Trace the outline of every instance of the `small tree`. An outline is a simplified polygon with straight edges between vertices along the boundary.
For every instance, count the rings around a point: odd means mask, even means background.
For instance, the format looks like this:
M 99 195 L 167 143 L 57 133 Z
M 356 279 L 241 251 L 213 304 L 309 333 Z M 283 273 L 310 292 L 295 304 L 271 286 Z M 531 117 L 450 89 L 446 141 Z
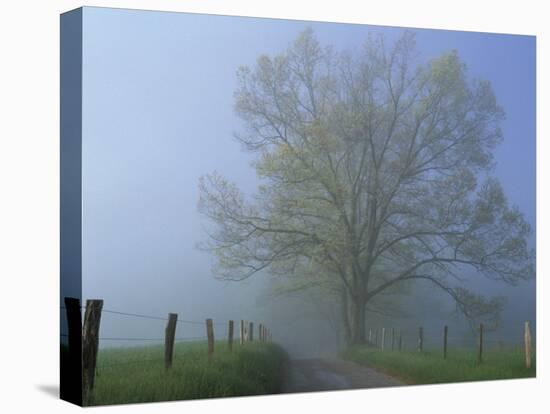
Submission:
M 215 224 L 205 247 L 217 254 L 216 274 L 225 279 L 243 280 L 264 269 L 274 275 L 287 275 L 302 283 L 321 284 L 341 296 L 342 318 L 349 343 L 365 342 L 365 312 L 367 304 L 382 293 L 417 280 L 427 281 L 450 295 L 469 319 L 488 315 L 500 306 L 499 300 L 489 301 L 464 289 L 459 274 L 469 267 L 481 275 L 513 284 L 534 274 L 533 256 L 526 242 L 531 229 L 518 210 L 509 206 L 498 180 L 490 176 L 494 148 L 502 138 L 499 123 L 504 116 L 487 81 L 470 80 L 455 50 L 426 63 L 418 62 L 413 33 L 406 32 L 389 48 L 383 37 L 370 37 L 361 53 L 352 55 L 321 47 L 310 30 L 305 30 L 285 53 L 272 57 L 260 56 L 254 68 L 242 67 L 238 73 L 239 86 L 235 93 L 236 109 L 247 129 L 238 138 L 246 150 L 256 153 L 255 169 L 262 183 L 253 199 L 247 200 L 237 187 L 216 173 L 201 178 L 199 208 Z

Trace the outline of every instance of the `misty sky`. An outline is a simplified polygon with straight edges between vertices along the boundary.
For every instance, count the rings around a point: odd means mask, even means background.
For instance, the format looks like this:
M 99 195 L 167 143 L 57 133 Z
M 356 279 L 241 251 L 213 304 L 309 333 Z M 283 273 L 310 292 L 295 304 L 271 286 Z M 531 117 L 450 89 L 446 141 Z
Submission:
M 358 50 L 370 32 L 383 33 L 393 40 L 403 29 L 363 25 L 355 25 L 92 8 L 84 8 L 83 65 L 83 298 L 103 298 L 107 309 L 164 316 L 169 312 L 177 312 L 181 319 L 202 320 L 210 316 L 216 321 L 247 319 L 264 320 L 275 325 L 283 338 L 283 326 L 295 324 L 275 303 L 265 307 L 265 275 L 241 284 L 217 281 L 210 273 L 211 256 L 196 249 L 196 243 L 205 238 L 204 221 L 197 211 L 199 177 L 215 170 L 235 182 L 248 193 L 253 193 L 257 182 L 250 160 L 231 135 L 243 126 L 233 111 L 233 93 L 236 87 L 236 70 L 241 65 L 253 65 L 258 55 L 282 52 L 304 28 L 311 26 L 322 44 L 341 49 Z M 534 228 L 535 224 L 535 37 L 416 29 L 418 50 L 424 60 L 455 48 L 467 65 L 471 76 L 490 80 L 508 119 L 503 123 L 504 141 L 496 152 L 496 174 L 500 179 L 511 202 L 517 205 Z M 509 297 L 506 315 L 515 327 L 521 319 L 534 319 L 535 309 L 534 281 L 515 288 L 485 282 L 479 285 L 485 293 L 504 294 Z M 162 322 L 125 319 L 105 313 L 102 322 L 102 336 L 163 336 L 164 326 Z M 178 326 L 178 336 L 202 335 L 204 327 Z

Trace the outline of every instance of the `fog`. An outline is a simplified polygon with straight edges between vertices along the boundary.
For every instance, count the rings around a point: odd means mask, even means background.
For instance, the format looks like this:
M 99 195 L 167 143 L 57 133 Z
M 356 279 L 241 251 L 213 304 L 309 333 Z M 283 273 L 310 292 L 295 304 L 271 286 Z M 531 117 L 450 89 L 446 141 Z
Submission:
M 205 219 L 197 210 L 199 176 L 216 171 L 236 183 L 248 194 L 253 195 L 259 183 L 249 157 L 232 136 L 243 127 L 233 110 L 236 70 L 241 65 L 253 65 L 259 54 L 282 52 L 303 29 L 311 26 L 322 43 L 353 51 L 361 45 L 369 33 L 384 33 L 392 40 L 402 29 L 371 26 L 104 9 L 85 8 L 83 40 L 82 249 L 82 298 L 103 298 L 105 310 L 164 317 L 174 311 L 181 320 L 196 321 L 200 324 L 178 324 L 176 337 L 204 337 L 204 318 L 214 319 L 216 337 L 226 336 L 226 320 L 263 322 L 271 328 L 274 340 L 284 345 L 294 357 L 333 354 L 344 344 L 338 337 L 338 314 L 331 302 L 307 293 L 274 296 L 269 274 L 263 273 L 240 283 L 217 280 L 211 270 L 214 258 L 196 246 L 207 237 Z M 517 205 L 535 229 L 535 42 L 533 37 L 425 30 L 417 30 L 417 48 L 426 59 L 456 48 L 473 76 L 489 79 L 508 118 L 503 122 L 504 142 L 497 148 L 495 172 L 511 202 Z M 449 324 L 451 337 L 472 338 L 467 323 L 454 312 L 455 307 L 447 297 L 422 284 L 400 306 L 407 316 L 368 314 L 368 327 L 403 328 L 406 346 L 413 346 L 418 325 L 425 328 L 427 346 L 439 344 L 443 324 Z M 507 296 L 500 330 L 490 333 L 487 339 L 515 344 L 521 342 L 523 321 L 530 320 L 535 329 L 535 280 L 513 287 L 489 281 L 478 275 L 466 274 L 468 286 L 483 294 Z M 101 338 L 163 338 L 166 322 L 103 312 L 101 323 Z M 99 346 L 134 345 L 143 343 L 102 339 Z M 534 231 L 530 243 L 535 246 Z

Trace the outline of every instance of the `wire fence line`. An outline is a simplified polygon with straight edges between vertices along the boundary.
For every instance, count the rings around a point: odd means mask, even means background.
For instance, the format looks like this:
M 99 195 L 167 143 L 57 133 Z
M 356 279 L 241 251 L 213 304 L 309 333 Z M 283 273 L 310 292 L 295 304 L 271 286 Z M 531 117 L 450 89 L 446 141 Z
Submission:
M 401 351 L 414 349 L 419 352 L 423 352 L 427 349 L 436 349 L 436 346 L 442 350 L 443 359 L 447 359 L 448 351 L 458 343 L 464 350 L 468 349 L 475 350 L 477 357 L 477 361 L 480 365 L 484 359 L 484 354 L 488 345 L 492 346 L 496 345 L 499 350 L 504 350 L 505 342 L 500 338 L 487 338 L 485 330 L 484 324 L 480 322 L 477 333 L 472 332 L 471 336 L 449 335 L 449 325 L 444 325 L 440 331 L 434 334 L 434 331 L 427 333 L 421 325 L 414 332 L 416 333 L 411 335 L 412 330 L 408 328 L 403 329 L 394 327 L 380 327 L 368 329 L 368 336 L 367 345 L 373 348 L 377 348 L 381 351 Z M 523 327 L 523 349 L 526 368 L 530 368 L 532 363 L 533 351 L 530 321 L 524 321 L 522 325 Z M 518 349 L 517 342 L 514 348 Z M 405 340 L 407 344 L 405 348 Z
M 435 327 L 431 322 L 427 329 L 420 324 L 415 327 L 409 326 L 402 328 L 397 325 L 391 326 L 377 325 L 366 328 L 366 336 L 370 339 L 379 338 L 384 328 L 386 339 L 391 339 L 392 333 L 397 339 L 400 334 L 403 338 L 410 339 L 412 338 L 417 339 L 419 329 L 422 329 L 422 333 L 425 344 L 438 344 L 443 340 L 444 330 L 446 326 L 448 332 L 446 336 L 449 342 L 464 343 L 477 342 L 479 338 L 479 326 L 474 330 L 458 325 L 442 325 L 439 327 Z M 492 343 L 499 343 L 510 344 L 523 343 L 524 327 L 525 322 L 529 322 L 531 327 L 531 321 L 520 320 L 522 321 L 513 321 L 504 325 L 499 326 L 498 330 L 491 328 L 483 327 L 483 342 Z M 515 325 L 517 329 L 509 329 Z M 533 335 L 537 332 L 535 328 Z
M 102 314 L 104 313 L 121 316 L 145 319 L 151 320 L 168 321 L 169 318 L 158 316 L 138 313 L 126 312 L 109 309 L 102 309 Z M 99 337 L 99 341 L 122 341 L 120 342 L 129 341 L 165 341 L 167 338 L 153 337 Z M 205 321 L 177 319 L 177 323 L 199 326 L 205 326 Z M 174 338 L 174 340 L 179 342 L 186 341 L 195 341 L 207 339 L 207 336 L 194 336 L 192 337 L 188 337 Z M 226 326 L 225 335 L 228 335 L 228 330 L 227 323 L 219 322 L 213 322 L 213 326 Z M 60 333 L 60 337 L 68 337 L 69 335 L 65 333 Z M 66 306 L 61 306 L 60 309 L 67 311 Z M 85 306 L 80 306 L 79 309 L 85 309 Z
M 165 337 L 101 337 L 97 338 L 101 341 L 166 341 Z M 124 312 L 103 309 L 102 312 L 118 315 L 154 320 L 168 321 L 170 319 L 156 316 Z M 208 336 L 193 336 L 191 337 L 182 337 L 174 338 L 174 340 L 179 342 L 186 341 L 191 341 L 206 340 Z M 177 319 L 176 323 L 191 324 L 197 326 L 205 326 L 205 321 L 201 322 L 198 321 L 182 320 Z M 225 326 L 224 335 L 228 335 L 228 323 L 218 322 L 213 322 L 213 326 Z M 69 336 L 67 333 L 60 333 L 60 336 L 65 338 Z M 60 308 L 64 309 L 66 308 L 62 307 Z
M 247 342 L 271 342 L 271 333 L 264 323 L 260 323 L 255 326 L 253 322 L 241 320 L 239 325 L 233 319 L 225 322 L 214 322 L 211 317 L 201 321 L 178 319 L 178 313 L 168 313 L 168 317 L 123 311 L 103 308 L 104 301 L 100 299 L 90 299 L 86 301 L 86 307 L 81 306 L 80 298 L 65 297 L 65 306 L 61 306 L 66 312 L 68 334 L 61 331 L 60 335 L 67 338 L 67 359 L 74 366 L 82 366 L 82 394 L 84 400 L 93 389 L 97 367 L 101 370 L 110 366 L 133 363 L 142 363 L 162 360 L 160 359 L 140 358 L 133 361 L 122 361 L 111 364 L 96 363 L 99 350 L 99 343 L 103 341 L 140 342 L 164 342 L 164 367 L 168 371 L 172 366 L 176 342 L 204 341 L 209 361 L 213 358 L 215 345 L 214 336 L 214 326 L 226 326 L 220 331 L 225 332 L 228 352 L 233 351 L 233 345 L 237 330 L 241 345 Z M 141 319 L 156 320 L 166 322 L 164 337 L 154 336 L 136 336 L 132 337 L 116 336 L 100 336 L 100 325 L 102 314 L 106 314 Z M 176 327 L 178 323 L 204 326 L 207 335 L 182 337 L 176 337 Z M 83 316 L 81 310 L 85 309 Z
M 116 310 L 106 309 L 102 309 L 102 313 L 107 313 L 124 316 L 140 318 L 146 319 L 157 320 L 168 321 L 168 318 L 158 316 L 142 314 L 126 312 Z M 181 323 L 199 325 L 204 325 L 205 321 L 201 321 L 189 320 L 178 319 L 176 323 Z M 214 322 L 214 325 L 220 325 L 218 326 L 224 325 L 224 323 Z M 66 311 L 66 307 L 62 306 L 59 308 Z M 80 306 L 80 309 L 85 309 L 85 306 Z
M 166 338 L 162 338 L 158 337 L 159 338 L 143 337 L 99 337 L 98 339 L 101 341 L 165 341 Z M 193 341 L 206 340 L 208 336 L 196 336 L 194 337 L 186 337 L 174 338 L 175 341 Z M 60 333 L 60 336 L 64 337 L 68 337 L 69 335 L 64 333 Z
M 120 337 L 99 337 L 99 340 L 112 341 L 165 341 L 166 338 L 140 338 Z M 174 338 L 175 341 L 193 341 L 204 340 L 208 338 L 205 336 L 200 337 L 192 337 Z
M 159 357 L 155 358 L 136 358 L 124 361 L 110 362 L 101 362 L 97 364 L 96 369 L 97 370 L 96 375 L 100 375 L 103 370 L 108 369 L 112 367 L 117 367 L 127 365 L 138 365 L 152 363 L 159 364 L 165 362 L 164 357 Z M 156 339 L 150 338 L 98 338 L 101 340 L 133 340 L 164 341 L 166 338 L 160 338 Z M 175 342 L 182 342 L 203 341 L 207 339 L 206 335 L 201 337 L 175 338 Z
M 103 369 L 120 366 L 123 365 L 138 364 L 155 363 L 161 363 L 163 362 L 163 358 L 157 358 L 153 359 L 137 359 L 129 361 L 124 361 L 106 364 L 98 364 L 96 368 L 99 372 L 97 373 L 100 374 Z

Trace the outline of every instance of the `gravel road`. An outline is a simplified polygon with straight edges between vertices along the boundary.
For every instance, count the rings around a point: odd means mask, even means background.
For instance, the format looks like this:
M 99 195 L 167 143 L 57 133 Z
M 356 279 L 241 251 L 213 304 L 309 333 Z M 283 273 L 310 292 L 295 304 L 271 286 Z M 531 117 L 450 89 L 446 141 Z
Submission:
M 282 392 L 286 393 L 339 390 L 384 387 L 404 385 L 403 383 L 394 378 L 376 371 L 370 368 L 362 366 L 352 362 L 334 358 L 314 358 L 310 359 L 291 359 L 288 364 L 286 371 Z

